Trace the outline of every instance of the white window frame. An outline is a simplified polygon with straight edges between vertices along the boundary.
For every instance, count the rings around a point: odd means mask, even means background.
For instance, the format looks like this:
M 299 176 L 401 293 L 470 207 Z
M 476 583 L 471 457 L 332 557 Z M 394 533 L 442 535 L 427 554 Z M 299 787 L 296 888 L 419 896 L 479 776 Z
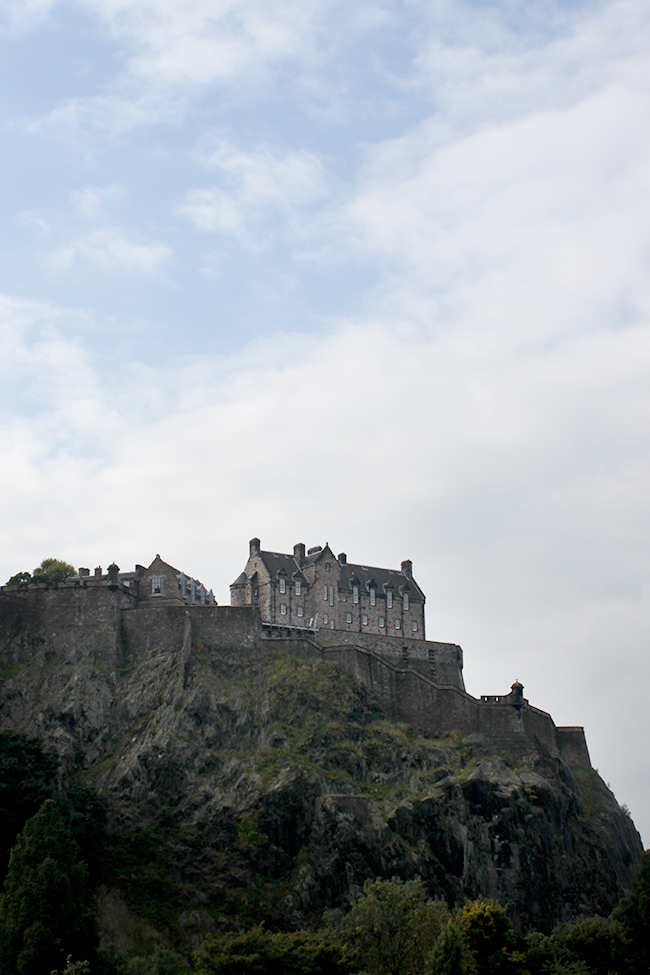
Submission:
M 295 595 L 300 597 L 301 593 L 301 581 L 299 580 L 295 580 Z
M 409 606 L 409 597 L 408 593 L 404 593 L 403 596 L 403 609 L 408 612 Z
M 346 622 L 347 624 L 351 624 L 352 622 L 352 614 L 350 613 L 346 613 Z
M 296 613 L 298 617 L 303 617 L 304 614 L 304 610 L 302 606 L 298 606 L 296 610 Z
M 417 632 L 418 628 L 418 624 L 417 621 L 412 621 L 412 623 L 411 627 L 413 632 Z
M 401 628 L 401 622 L 399 619 L 395 619 L 394 624 L 394 626 L 396 630 L 400 630 Z
M 386 604 L 387 608 L 392 608 L 393 604 L 393 594 L 392 590 L 388 589 L 386 592 Z
M 280 577 L 279 582 L 279 590 L 280 594 L 285 594 L 286 592 L 286 579 Z
M 285 616 L 287 615 L 287 606 L 285 603 L 281 603 L 280 606 L 280 615 Z
M 380 628 L 384 628 L 385 626 L 385 618 L 383 617 L 379 617 L 378 621 L 378 625 Z
M 323 586 L 323 601 L 327 602 L 328 598 L 328 587 L 325 583 Z
M 353 585 L 352 589 L 353 597 L 353 603 L 358 604 L 359 602 L 359 586 L 357 585 Z
M 324 614 L 323 617 L 323 622 L 325 626 L 327 626 L 329 621 L 328 618 L 328 614 Z
M 362 614 L 361 622 L 363 626 L 367 626 L 368 624 L 368 617 L 366 614 Z
M 330 606 L 334 606 L 334 588 L 331 584 L 329 587 L 329 604 Z
M 151 597 L 160 597 L 164 596 L 165 584 L 165 576 L 151 576 Z
M 374 607 L 376 604 L 376 590 L 374 586 L 369 589 L 370 595 L 370 606 Z

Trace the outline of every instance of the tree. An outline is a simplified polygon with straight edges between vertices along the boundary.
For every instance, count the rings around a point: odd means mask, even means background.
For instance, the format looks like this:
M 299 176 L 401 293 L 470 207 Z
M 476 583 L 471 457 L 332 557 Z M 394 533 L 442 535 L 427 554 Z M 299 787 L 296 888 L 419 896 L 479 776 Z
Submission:
M 260 925 L 248 931 L 217 936 L 209 935 L 199 951 L 194 954 L 196 975 L 348 975 L 350 967 L 346 960 L 344 950 L 322 933 L 313 933 L 302 931 L 290 933 L 275 933 L 265 932 Z
M 405 882 L 395 878 L 390 880 L 365 881 L 362 895 L 342 921 L 340 932 L 344 941 L 355 953 L 362 968 L 373 975 L 421 975 L 425 961 L 449 914 L 445 904 L 430 900 L 420 878 Z
M 32 576 L 30 572 L 26 571 L 21 571 L 10 577 L 6 584 L 9 586 L 18 586 L 22 588 L 26 587 L 28 583 L 32 580 Z
M 461 934 L 458 923 L 451 918 L 444 926 L 433 947 L 427 966 L 427 975 L 467 975 L 474 970 L 472 957 Z
M 11 730 L 1 730 L 0 735 L 0 880 L 4 878 L 11 849 L 19 832 L 30 818 L 34 816 L 44 801 L 53 795 L 58 761 L 56 757 L 45 753 L 39 740 Z
M 632 891 L 629 897 L 623 899 L 615 909 L 611 917 L 622 925 L 624 934 L 629 943 L 629 973 L 647 973 L 650 969 L 650 850 L 646 850 L 642 855 L 634 876 Z
M 464 941 L 472 955 L 477 975 L 523 975 L 527 972 L 524 955 L 520 948 L 522 940 L 515 932 L 511 922 L 504 908 L 492 900 L 479 899 L 465 904 L 458 917 L 458 925 Z
M 70 837 L 55 803 L 48 799 L 25 826 L 12 849 L 5 884 L 5 892 L 0 899 L 0 956 L 3 975 L 40 975 L 65 966 L 67 956 L 91 960 L 94 956 L 97 939 L 94 921 L 86 902 L 86 867 L 79 859 L 77 846 Z
M 47 558 L 42 561 L 39 567 L 33 569 L 32 580 L 35 582 L 58 583 L 63 581 L 71 576 L 76 575 L 76 571 L 75 567 L 64 561 L 52 558 Z

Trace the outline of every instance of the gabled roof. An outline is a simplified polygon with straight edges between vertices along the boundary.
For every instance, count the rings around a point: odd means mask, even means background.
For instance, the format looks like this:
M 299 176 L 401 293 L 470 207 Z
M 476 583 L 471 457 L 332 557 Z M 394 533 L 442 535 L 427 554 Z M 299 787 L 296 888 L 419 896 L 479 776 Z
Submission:
M 400 570 L 394 570 L 348 563 L 341 565 L 341 574 L 340 583 L 342 587 L 352 588 L 353 582 L 357 585 L 356 578 L 361 589 L 365 591 L 373 581 L 379 591 L 384 591 L 387 587 L 391 587 L 397 592 L 401 589 L 406 590 L 424 600 L 424 595 L 413 579 L 408 577 Z
M 307 582 L 302 571 L 293 555 L 263 551 L 259 552 L 262 561 L 272 578 L 277 578 L 279 572 L 282 568 L 290 579 L 296 577 Z
M 327 542 L 324 547 L 319 547 L 317 551 L 307 555 L 303 567 L 312 565 L 327 555 L 331 557 L 333 561 L 338 561 Z

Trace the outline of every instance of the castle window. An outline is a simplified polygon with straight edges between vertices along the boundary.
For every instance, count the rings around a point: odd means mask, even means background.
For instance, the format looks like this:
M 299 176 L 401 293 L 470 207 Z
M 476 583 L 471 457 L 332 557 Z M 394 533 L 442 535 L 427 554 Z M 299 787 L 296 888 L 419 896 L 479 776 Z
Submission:
M 359 586 L 354 584 L 353 589 L 353 601 L 356 605 L 359 601 Z
M 403 608 L 406 612 L 409 608 L 409 598 L 408 593 L 404 593 L 403 596 Z
M 295 583 L 295 595 L 299 596 L 301 593 L 301 584 L 300 580 L 296 580 Z
M 325 564 L 325 568 L 329 573 L 330 569 L 330 562 L 326 562 Z
M 418 629 L 418 625 L 416 621 L 413 621 L 412 624 L 412 630 L 413 632 L 417 632 Z
M 296 611 L 298 617 L 303 617 L 304 612 L 302 606 L 298 606 Z
M 324 625 L 327 625 L 328 623 L 328 614 L 324 614 L 323 617 L 323 621 Z
M 352 623 L 352 614 L 350 613 L 346 613 L 346 623 Z
M 281 594 L 285 594 L 286 592 L 286 581 L 284 578 L 280 578 L 279 583 L 279 590 Z
M 333 630 L 334 628 L 334 622 L 333 618 L 330 622 L 330 629 Z
M 328 596 L 328 589 L 327 585 L 323 585 L 323 600 L 327 602 Z
M 362 617 L 362 625 L 366 626 L 367 624 L 368 626 L 368 616 L 365 614 L 363 614 Z
M 151 578 L 151 596 L 164 596 L 164 588 L 165 578 L 162 576 L 155 576 Z
M 386 592 L 386 602 L 387 608 L 392 608 L 393 602 L 393 594 L 392 590 L 388 589 Z
M 287 615 L 287 608 L 286 604 L 282 603 L 280 606 L 280 614 L 284 616 Z
M 401 628 L 401 621 L 398 619 L 397 618 L 394 622 L 395 629 L 398 630 Z
M 370 589 L 370 605 L 375 607 L 376 603 L 376 590 L 373 586 Z
M 334 605 L 334 593 L 333 586 L 329 585 L 329 605 L 332 606 Z
M 378 625 L 381 629 L 382 628 L 385 626 L 385 621 L 384 617 L 379 617 L 378 621 Z

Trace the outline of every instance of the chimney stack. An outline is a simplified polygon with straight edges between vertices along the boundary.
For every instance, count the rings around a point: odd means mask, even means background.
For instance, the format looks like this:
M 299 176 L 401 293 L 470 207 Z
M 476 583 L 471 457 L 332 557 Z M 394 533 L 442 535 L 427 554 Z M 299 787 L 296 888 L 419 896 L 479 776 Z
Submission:
M 405 576 L 411 579 L 412 577 L 412 560 L 406 560 L 401 562 L 401 570 Z
M 340 553 L 338 556 L 338 560 L 341 565 L 343 565 L 347 564 L 347 554 L 345 553 Z
M 305 553 L 306 549 L 304 543 L 298 543 L 294 545 L 293 551 L 294 557 L 299 566 L 302 567 L 305 561 Z
M 260 538 L 252 538 L 249 543 L 249 550 L 250 556 L 255 554 L 259 554 L 260 550 Z

